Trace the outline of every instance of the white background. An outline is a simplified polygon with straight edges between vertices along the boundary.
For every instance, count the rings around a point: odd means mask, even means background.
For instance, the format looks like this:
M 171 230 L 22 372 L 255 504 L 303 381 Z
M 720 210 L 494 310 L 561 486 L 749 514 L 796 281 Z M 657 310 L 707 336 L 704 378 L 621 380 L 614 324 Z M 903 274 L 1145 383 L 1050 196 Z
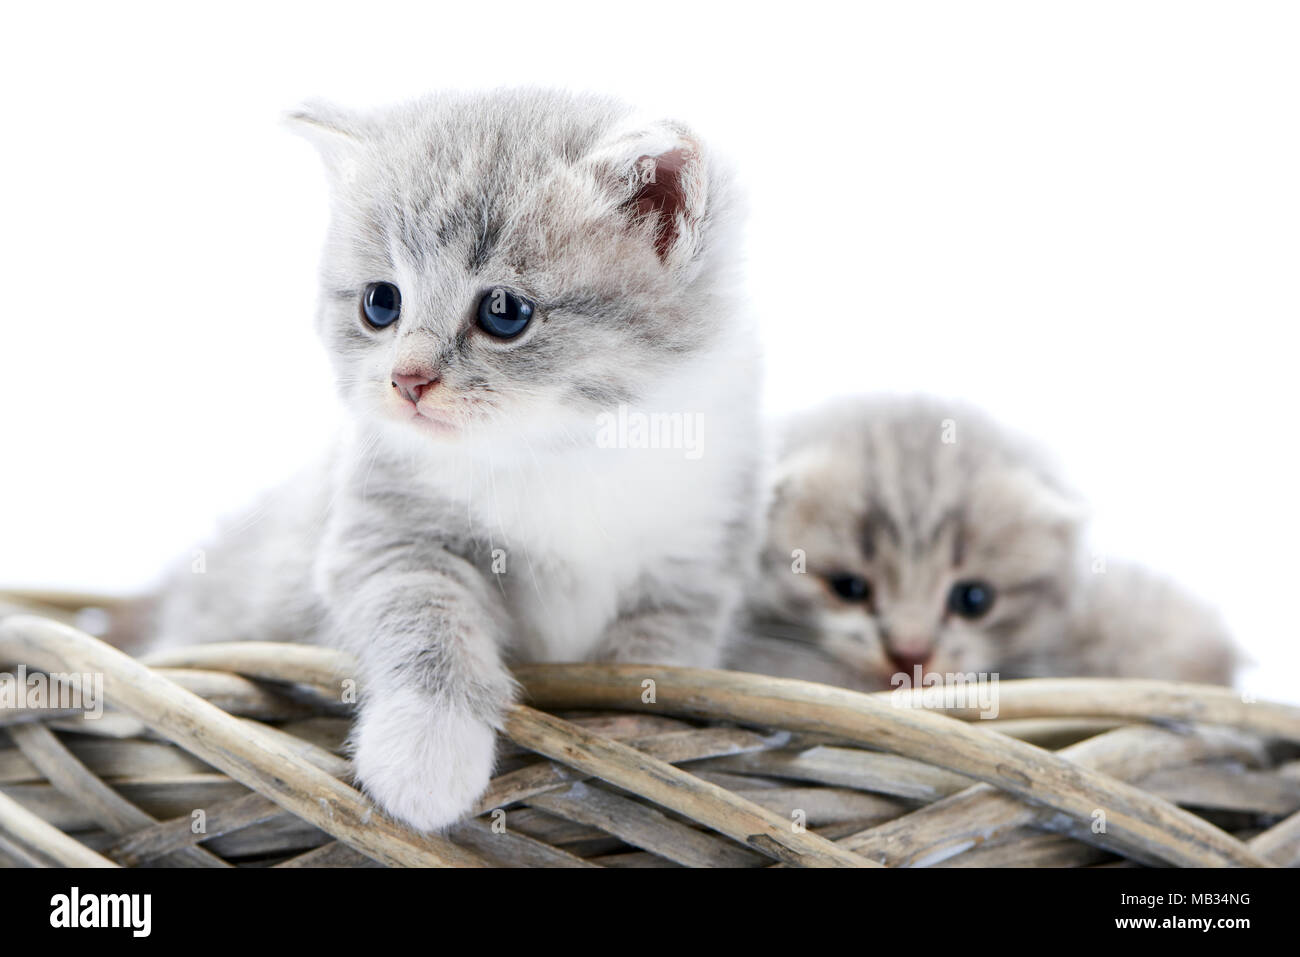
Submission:
M 794 409 L 840 391 L 927 390 L 972 400 L 1047 441 L 1094 504 L 1097 549 L 1154 563 L 1219 604 L 1260 666 L 1244 682 L 1261 695 L 1297 701 L 1297 440 L 1294 328 L 1300 303 L 1300 28 L 1295 5 L 1184 2 L 795 4 L 533 3 L 224 4 L 205 14 L 176 6 L 7 4 L 1 18 L 0 266 L 4 297 L 0 360 L 0 584 L 122 590 L 141 587 L 213 522 L 328 439 L 334 414 L 323 360 L 311 334 L 315 261 L 325 223 L 323 178 L 310 148 L 279 127 L 280 112 L 313 95 L 364 107 L 441 87 L 536 83 L 610 92 L 687 120 L 735 159 L 751 193 L 750 284 L 770 352 L 767 394 L 772 410 Z

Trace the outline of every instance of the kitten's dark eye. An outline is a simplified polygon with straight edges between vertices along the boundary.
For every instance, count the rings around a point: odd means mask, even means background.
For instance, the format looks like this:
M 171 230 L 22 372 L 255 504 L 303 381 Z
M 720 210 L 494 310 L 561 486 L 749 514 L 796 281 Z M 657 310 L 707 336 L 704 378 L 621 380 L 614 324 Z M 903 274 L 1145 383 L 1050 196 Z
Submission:
M 401 305 L 401 294 L 396 286 L 387 282 L 378 282 L 367 285 L 362 300 L 362 312 L 367 323 L 377 329 L 385 328 L 395 322 L 399 317 Z
M 497 338 L 508 339 L 517 336 L 525 329 L 533 314 L 533 305 L 527 300 L 505 289 L 499 287 L 488 290 L 479 301 L 477 320 L 480 327 L 489 334 Z
M 949 610 L 958 615 L 970 619 L 976 619 L 987 613 L 993 605 L 995 598 L 995 592 L 992 586 L 982 581 L 965 581 L 956 583 L 950 591 L 948 601 Z
M 829 577 L 828 582 L 833 590 L 845 601 L 856 602 L 865 602 L 869 600 L 871 595 L 871 588 L 869 582 L 860 576 L 849 574 L 837 574 Z

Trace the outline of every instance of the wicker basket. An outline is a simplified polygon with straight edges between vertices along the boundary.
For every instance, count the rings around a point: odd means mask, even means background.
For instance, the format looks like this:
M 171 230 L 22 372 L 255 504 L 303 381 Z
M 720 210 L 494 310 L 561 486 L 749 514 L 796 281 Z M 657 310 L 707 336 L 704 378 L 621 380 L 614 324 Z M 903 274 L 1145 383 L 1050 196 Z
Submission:
M 0 602 L 2 619 L 0 623 L 0 669 L 102 675 L 106 712 L 99 718 L 45 708 L 0 710 L 0 863 L 11 865 L 150 866 L 877 866 L 1297 865 L 1300 856 L 1300 708 L 1248 700 L 1227 689 L 1149 682 L 1076 679 L 1000 683 L 997 720 L 981 720 L 973 709 L 933 709 L 915 692 L 905 708 L 893 694 L 864 695 L 808 683 L 726 672 L 639 666 L 553 665 L 519 670 L 527 702 L 508 711 L 497 776 L 472 817 L 443 836 L 417 834 L 388 819 L 352 786 L 343 746 L 349 722 L 343 655 L 317 647 L 249 643 L 199 646 L 140 662 L 71 625 L 78 598 Z

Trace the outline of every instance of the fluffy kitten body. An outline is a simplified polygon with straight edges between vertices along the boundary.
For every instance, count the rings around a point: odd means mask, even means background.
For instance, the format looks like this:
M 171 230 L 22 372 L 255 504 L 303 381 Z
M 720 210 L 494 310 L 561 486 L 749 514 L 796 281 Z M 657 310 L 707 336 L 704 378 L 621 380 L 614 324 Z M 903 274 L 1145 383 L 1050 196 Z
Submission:
M 739 599 L 744 555 L 757 548 L 756 333 L 731 298 L 735 201 L 724 172 L 691 134 L 676 124 L 640 122 L 615 102 L 555 93 L 507 91 L 438 96 L 382 112 L 355 115 L 321 105 L 295 116 L 298 125 L 320 148 L 330 172 L 333 217 L 323 260 L 319 325 L 348 415 L 347 431 L 324 460 L 276 492 L 205 551 L 202 575 L 182 567 L 162 589 L 157 644 L 242 639 L 325 641 L 351 650 L 360 662 L 362 698 L 353 740 L 356 777 L 387 811 L 419 828 L 441 828 L 465 812 L 488 783 L 502 708 L 512 699 L 511 661 L 603 659 L 710 666 L 718 663 L 723 625 Z M 701 449 L 614 447 L 601 439 L 600 418 L 620 408 L 696 416 L 704 429 Z M 531 304 L 532 317 L 522 333 L 506 339 L 487 333 L 479 303 L 502 288 Z M 363 322 L 360 302 L 377 281 L 401 290 L 400 318 L 384 329 Z M 402 376 L 427 384 L 407 394 Z
M 888 689 L 899 672 L 912 678 L 918 665 L 927 673 L 996 673 L 1005 678 L 1053 675 L 1107 675 L 1230 683 L 1236 656 L 1221 624 L 1210 610 L 1146 572 L 1125 564 L 1094 572 L 1083 554 L 1084 507 L 1040 449 L 975 410 L 929 398 L 872 397 L 844 399 L 794 418 L 780 436 L 767 539 L 729 657 L 731 667 L 873 690 Z
M 1232 684 L 1234 673 L 1245 662 L 1219 613 L 1162 576 L 1132 563 L 1109 562 L 1084 577 L 1066 632 L 1066 641 L 1046 663 L 1047 674 L 1165 679 L 1211 684 Z

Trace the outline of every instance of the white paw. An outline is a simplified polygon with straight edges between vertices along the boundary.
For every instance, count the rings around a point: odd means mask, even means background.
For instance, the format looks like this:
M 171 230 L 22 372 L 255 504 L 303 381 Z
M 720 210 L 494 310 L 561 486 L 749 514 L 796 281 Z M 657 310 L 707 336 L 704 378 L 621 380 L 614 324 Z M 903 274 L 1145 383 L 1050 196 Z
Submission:
M 444 829 L 465 815 L 488 786 L 495 761 L 495 731 L 489 724 L 466 713 L 439 707 L 430 696 L 413 690 L 399 690 L 377 696 L 362 707 L 355 731 L 354 771 L 364 790 L 391 816 L 416 829 L 426 831 Z

